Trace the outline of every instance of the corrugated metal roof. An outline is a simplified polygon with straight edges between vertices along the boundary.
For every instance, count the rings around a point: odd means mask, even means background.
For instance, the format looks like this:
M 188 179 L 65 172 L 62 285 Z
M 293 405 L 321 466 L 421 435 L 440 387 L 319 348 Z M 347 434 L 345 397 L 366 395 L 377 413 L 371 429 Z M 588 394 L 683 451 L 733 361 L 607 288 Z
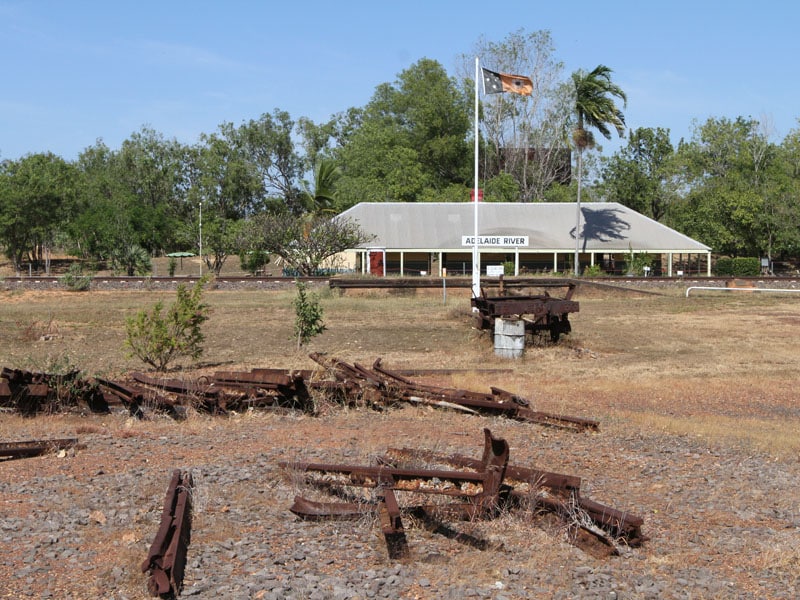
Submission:
M 367 246 L 401 250 L 433 250 L 464 251 L 463 236 L 474 236 L 474 205 L 470 203 L 360 203 L 340 215 L 358 222 L 365 231 L 376 236 Z M 581 252 L 626 252 L 632 249 L 636 251 L 697 253 L 711 251 L 709 247 L 618 203 L 581 203 L 582 229 Z M 528 250 L 567 252 L 575 250 L 576 203 L 479 203 L 479 236 L 528 236 Z

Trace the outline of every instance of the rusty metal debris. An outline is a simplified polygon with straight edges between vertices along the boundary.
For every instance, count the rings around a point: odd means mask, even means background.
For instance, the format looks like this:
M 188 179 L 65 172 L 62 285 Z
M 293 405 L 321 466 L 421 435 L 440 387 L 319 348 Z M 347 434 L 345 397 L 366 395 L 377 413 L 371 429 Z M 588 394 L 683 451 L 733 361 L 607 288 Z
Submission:
M 63 438 L 59 439 L 34 440 L 11 442 L 0 442 L 0 460 L 7 460 L 37 456 L 47 453 L 73 448 L 77 446 L 78 442 L 78 438 Z
M 593 419 L 555 414 L 533 410 L 528 400 L 512 393 L 493 386 L 489 394 L 460 389 L 446 388 L 419 383 L 384 368 L 379 357 L 370 369 L 356 363 L 351 365 L 343 361 L 313 353 L 311 358 L 331 371 L 347 392 L 353 394 L 356 390 L 366 401 L 375 403 L 418 402 L 444 407 L 460 407 L 480 414 L 503 415 L 513 419 L 579 431 L 599 429 L 599 423 Z
M 0 381 L 0 405 L 30 415 L 48 410 L 55 411 L 62 405 L 76 405 L 83 400 L 93 412 L 108 412 L 112 406 L 124 407 L 133 417 L 147 418 L 153 413 L 166 414 L 176 419 L 185 419 L 189 408 L 214 415 L 251 409 L 296 410 L 314 413 L 320 399 L 350 406 L 364 405 L 379 409 L 403 403 L 423 404 L 476 414 L 506 416 L 512 419 L 578 431 L 599 429 L 598 421 L 581 417 L 556 414 L 535 410 L 527 399 L 492 385 L 489 393 L 435 386 L 415 381 L 396 371 L 385 368 L 379 358 L 369 367 L 314 353 L 309 356 L 322 368 L 316 370 L 254 369 L 248 372 L 222 371 L 194 380 L 156 377 L 142 373 L 132 373 L 124 380 L 96 377 L 89 381 L 81 379 L 77 373 L 61 376 L 4 369 Z
M 147 557 L 141 567 L 143 573 L 149 572 L 147 587 L 152 596 L 179 595 L 182 585 L 187 551 L 191 535 L 192 504 L 191 499 L 193 480 L 191 473 L 185 473 L 176 468 L 173 474 L 165 496 L 160 527 L 154 539 Z
M 82 401 L 94 412 L 107 412 L 108 408 L 101 394 L 94 385 L 81 378 L 78 369 L 64 374 L 54 374 L 14 369 L 3 367 L 0 373 L 0 407 L 13 409 L 26 416 L 32 416 L 38 413 L 47 413 L 58 412 L 61 407 L 76 405 Z
M 518 318 L 524 320 L 526 333 L 536 334 L 545 332 L 549 333 L 551 341 L 556 342 L 562 334 L 568 334 L 572 330 L 567 314 L 579 312 L 579 303 L 571 299 L 577 286 L 574 282 L 558 283 L 541 283 L 538 287 L 550 288 L 559 287 L 566 288 L 564 298 L 552 297 L 548 291 L 537 295 L 506 295 L 501 280 L 500 295 L 488 297 L 484 288 L 480 297 L 471 299 L 471 305 L 476 311 L 476 326 L 480 329 L 489 329 L 494 333 L 495 321 L 499 318 Z
M 579 477 L 509 465 L 509 444 L 485 429 L 483 458 L 474 459 L 458 455 L 446 456 L 423 450 L 391 449 L 372 466 L 293 462 L 282 462 L 281 467 L 305 473 L 306 480 L 350 498 L 354 496 L 341 488 L 358 487 L 378 489 L 377 502 L 315 502 L 298 495 L 289 510 L 302 519 L 313 520 L 359 518 L 369 511 L 378 514 L 390 558 L 398 559 L 409 555 L 402 518 L 403 513 L 412 516 L 434 531 L 447 531 L 442 519 L 459 520 L 492 519 L 503 511 L 522 507 L 534 514 L 545 512 L 556 515 L 570 526 L 570 542 L 594 554 L 619 554 L 621 545 L 638 546 L 648 539 L 641 532 L 642 518 L 581 497 Z M 425 503 L 399 507 L 397 494 L 408 494 L 413 498 L 433 494 L 457 499 L 450 502 L 433 504 Z M 457 469 L 405 467 L 405 460 L 417 465 L 422 460 L 432 464 L 452 466 Z M 480 548 L 490 547 L 485 541 L 454 533 L 456 539 L 470 538 L 470 544 Z

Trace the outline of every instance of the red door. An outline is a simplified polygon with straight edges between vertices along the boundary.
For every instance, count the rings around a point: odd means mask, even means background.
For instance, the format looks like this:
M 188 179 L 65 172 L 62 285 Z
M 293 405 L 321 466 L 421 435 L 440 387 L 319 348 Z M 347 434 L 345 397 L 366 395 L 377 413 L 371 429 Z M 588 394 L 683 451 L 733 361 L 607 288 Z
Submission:
M 369 251 L 369 271 L 372 275 L 381 276 L 385 276 L 384 255 L 384 251 Z

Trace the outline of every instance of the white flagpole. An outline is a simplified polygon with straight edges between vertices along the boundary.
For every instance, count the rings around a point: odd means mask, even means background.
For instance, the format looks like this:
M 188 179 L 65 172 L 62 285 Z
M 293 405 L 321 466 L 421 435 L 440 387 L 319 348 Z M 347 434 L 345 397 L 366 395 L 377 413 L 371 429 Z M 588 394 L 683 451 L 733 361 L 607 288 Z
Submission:
M 478 224 L 479 186 L 479 122 L 478 124 L 479 116 L 479 57 L 475 58 L 475 96 L 474 119 L 474 187 L 473 191 L 474 213 L 473 263 L 472 266 L 472 296 L 476 298 L 480 297 L 481 293 L 480 286 L 480 263 L 478 243 L 479 228 Z

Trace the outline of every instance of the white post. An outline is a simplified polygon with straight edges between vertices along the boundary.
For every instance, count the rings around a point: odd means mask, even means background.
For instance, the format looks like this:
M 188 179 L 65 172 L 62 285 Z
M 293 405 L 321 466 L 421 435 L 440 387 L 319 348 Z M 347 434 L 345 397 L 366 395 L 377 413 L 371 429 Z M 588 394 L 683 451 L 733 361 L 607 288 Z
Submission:
M 473 192 L 474 212 L 474 232 L 472 276 L 472 295 L 476 298 L 480 297 L 481 292 L 480 287 L 480 266 L 478 240 L 479 230 L 478 222 L 479 176 L 479 91 L 478 83 L 480 74 L 479 67 L 479 57 L 475 58 L 475 90 L 474 113 L 474 188 Z

